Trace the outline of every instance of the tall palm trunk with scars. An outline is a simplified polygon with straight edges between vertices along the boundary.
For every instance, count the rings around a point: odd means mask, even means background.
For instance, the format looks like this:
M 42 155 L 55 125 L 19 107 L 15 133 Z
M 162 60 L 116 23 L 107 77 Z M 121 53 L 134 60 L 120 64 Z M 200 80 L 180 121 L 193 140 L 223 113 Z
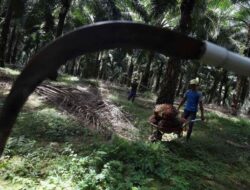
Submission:
M 181 63 L 180 59 L 176 58 L 170 58 L 168 62 L 168 64 L 166 68 L 163 81 L 161 85 L 161 89 L 158 97 L 156 103 L 159 104 L 166 103 L 173 104 L 175 96 L 176 89 L 178 84 L 178 80 L 181 68 Z M 195 0 L 183 0 L 181 4 L 181 17 L 178 28 L 177 28 L 181 33 L 188 34 L 190 30 L 191 26 L 191 22 L 192 20 L 191 16 L 195 4 Z

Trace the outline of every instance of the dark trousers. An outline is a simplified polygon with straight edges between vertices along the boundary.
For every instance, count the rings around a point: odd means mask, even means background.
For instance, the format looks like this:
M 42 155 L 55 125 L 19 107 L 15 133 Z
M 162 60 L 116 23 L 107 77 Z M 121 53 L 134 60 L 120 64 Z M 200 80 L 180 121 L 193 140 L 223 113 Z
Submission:
M 131 99 L 132 101 L 133 103 L 136 96 L 136 92 L 135 91 L 131 91 L 128 96 L 128 100 L 130 100 Z
M 184 114 L 183 116 L 185 119 L 192 120 L 196 119 L 196 116 L 197 112 L 187 111 L 189 110 L 184 110 Z M 187 141 L 189 140 L 191 135 L 194 123 L 195 122 L 191 122 L 190 121 L 189 126 L 187 133 Z

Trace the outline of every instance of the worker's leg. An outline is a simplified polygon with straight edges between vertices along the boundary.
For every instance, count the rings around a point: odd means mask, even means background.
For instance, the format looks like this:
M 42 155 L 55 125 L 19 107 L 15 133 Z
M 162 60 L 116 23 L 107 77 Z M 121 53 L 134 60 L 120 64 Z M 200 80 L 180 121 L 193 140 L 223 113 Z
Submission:
M 194 124 L 195 123 L 191 122 L 190 121 L 189 126 L 186 139 L 188 141 L 190 139 L 192 131 Z M 192 120 L 196 119 L 196 112 L 190 112 L 190 120 Z
M 129 100 L 131 99 L 132 101 L 133 103 L 136 95 L 136 92 L 132 91 L 131 91 L 128 97 L 128 101 Z
M 191 112 L 187 110 L 184 110 L 184 112 L 182 116 L 183 118 L 187 120 L 190 116 L 190 114 Z
M 131 99 L 133 95 L 132 91 L 131 90 L 128 96 L 128 100 L 130 100 Z
M 133 94 L 132 98 L 132 102 L 134 102 L 136 95 L 137 94 Z

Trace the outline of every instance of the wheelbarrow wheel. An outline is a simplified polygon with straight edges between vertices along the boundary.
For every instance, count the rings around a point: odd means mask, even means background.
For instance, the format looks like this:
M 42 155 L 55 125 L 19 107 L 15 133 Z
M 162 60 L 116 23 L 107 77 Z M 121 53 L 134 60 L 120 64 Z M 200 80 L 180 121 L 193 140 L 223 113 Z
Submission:
M 184 137 L 183 136 L 183 131 L 179 131 L 177 134 L 178 138 Z
M 148 139 L 150 140 L 148 141 L 155 142 L 163 140 L 162 139 L 162 133 L 160 131 L 156 130 L 157 131 L 154 131 L 152 135 L 150 135 Z

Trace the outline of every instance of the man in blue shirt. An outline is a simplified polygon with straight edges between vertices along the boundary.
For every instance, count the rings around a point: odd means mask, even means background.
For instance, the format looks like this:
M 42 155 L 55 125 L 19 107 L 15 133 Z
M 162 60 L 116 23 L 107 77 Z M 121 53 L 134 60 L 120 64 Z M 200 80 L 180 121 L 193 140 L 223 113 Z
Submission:
M 182 105 L 186 102 L 184 110 L 183 118 L 193 120 L 197 117 L 196 116 L 198 109 L 198 104 L 200 107 L 201 115 L 201 119 L 204 120 L 204 110 L 202 100 L 202 94 L 197 89 L 199 82 L 198 78 L 190 81 L 190 89 L 185 93 L 184 97 L 180 103 L 178 107 L 178 111 Z M 192 132 L 192 130 L 194 123 L 192 122 L 190 122 L 189 127 L 187 134 L 187 141 L 189 140 Z

